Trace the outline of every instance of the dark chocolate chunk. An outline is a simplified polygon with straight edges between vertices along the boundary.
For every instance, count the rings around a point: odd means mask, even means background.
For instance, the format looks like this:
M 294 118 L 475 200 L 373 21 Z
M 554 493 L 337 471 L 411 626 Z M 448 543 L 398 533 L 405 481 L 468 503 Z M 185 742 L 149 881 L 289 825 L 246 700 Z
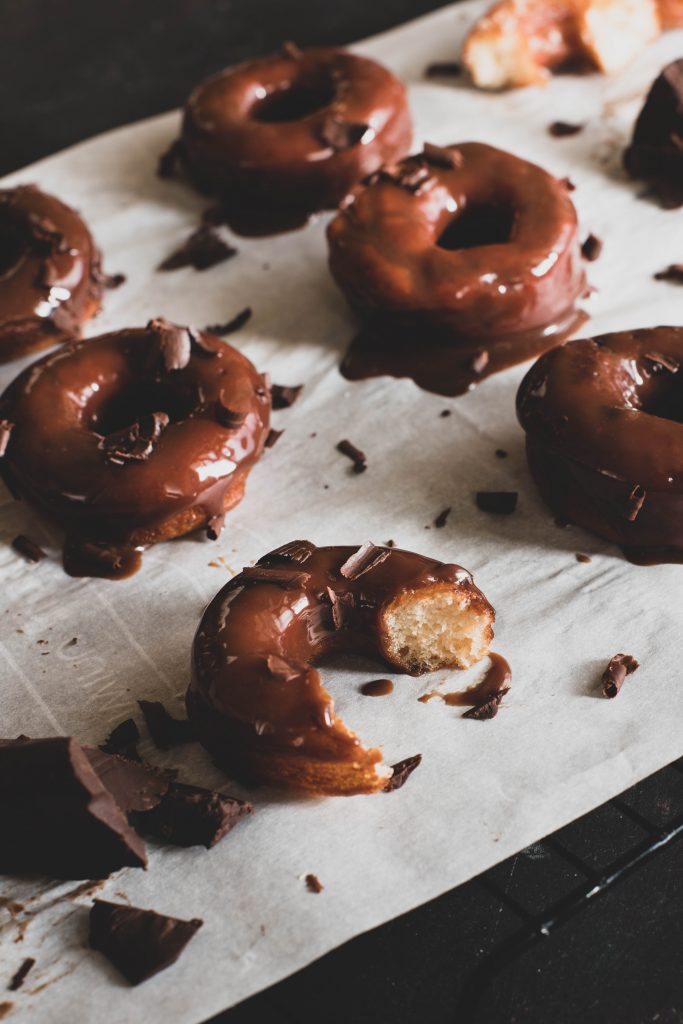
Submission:
M 666 269 L 658 272 L 653 275 L 655 280 L 660 280 L 678 284 L 683 284 L 683 263 L 670 264 Z
M 121 756 L 104 752 L 100 749 L 84 746 L 82 749 L 101 782 L 113 798 L 118 807 L 126 814 L 134 811 L 145 812 L 156 806 L 167 791 L 176 773 L 172 770 L 164 770 L 150 764 L 126 759 Z
M 354 581 L 367 572 L 377 567 L 389 557 L 390 551 L 386 548 L 378 547 L 371 542 L 367 542 L 362 545 L 344 562 L 339 571 L 344 578 Z
M 0 741 L 0 801 L 3 817 L 3 841 L 0 845 L 0 871 L 4 873 L 39 873 L 58 878 L 81 879 L 103 878 L 123 866 L 145 867 L 146 859 L 144 845 L 129 825 L 124 814 L 91 765 L 87 756 L 74 738 L 60 737 L 36 740 Z
M 174 141 L 164 153 L 159 158 L 157 169 L 157 173 L 160 178 L 166 179 L 174 177 L 178 165 L 182 158 L 183 150 L 182 142 L 179 139 Z
M 271 389 L 272 408 L 277 410 L 291 407 L 298 399 L 303 389 L 304 385 L 288 386 L 272 384 Z
M 310 578 L 309 573 L 285 566 L 277 567 L 271 567 L 260 565 L 245 567 L 239 577 L 247 581 L 270 583 L 287 589 L 292 589 L 305 586 Z
M 472 358 L 470 362 L 470 369 L 477 374 L 481 374 L 488 364 L 489 362 L 489 354 L 487 350 L 479 350 Z
M 336 151 L 343 151 L 351 148 L 358 144 L 369 129 L 369 125 L 364 123 L 351 123 L 331 114 L 324 119 L 320 129 L 320 142 Z
M 208 269 L 236 255 L 237 249 L 223 241 L 212 226 L 205 224 L 191 234 L 181 246 L 160 263 L 158 269 L 162 271 L 169 271 L 189 266 L 199 271 Z
M 441 147 L 430 143 L 425 143 L 423 149 L 422 156 L 425 161 L 433 166 L 448 169 L 455 169 L 461 167 L 463 163 L 463 157 L 459 150 L 452 148 Z
M 205 327 L 203 330 L 208 334 L 223 336 L 230 335 L 243 327 L 251 318 L 253 314 L 251 307 L 246 307 L 230 320 L 223 323 L 218 323 Z
M 332 588 L 328 587 L 326 592 L 329 599 L 333 624 L 336 630 L 340 630 L 348 626 L 352 619 L 352 613 L 355 606 L 355 600 L 353 592 L 339 593 Z
M 581 132 L 585 126 L 582 124 L 571 123 L 562 121 L 555 121 L 548 126 L 548 133 L 554 137 L 566 137 L 575 135 Z
M 278 430 L 271 428 L 265 440 L 264 447 L 267 448 L 272 448 L 277 442 L 284 432 L 284 430 Z
M 451 62 L 434 62 L 430 64 L 425 68 L 424 75 L 429 78 L 438 77 L 456 77 L 462 75 L 462 66 L 459 62 L 453 61 Z
M 445 527 L 447 521 L 451 511 L 451 507 L 447 507 L 442 510 L 437 516 L 434 521 L 434 526 L 437 528 L 441 528 Z
M 352 460 L 354 472 L 361 473 L 365 471 L 367 467 L 367 458 L 364 452 L 351 443 L 348 439 L 343 439 L 336 446 L 338 451 Z
M 303 540 L 296 540 L 283 545 L 264 556 L 259 560 L 259 564 L 269 564 L 272 562 L 293 562 L 299 565 L 305 563 L 309 559 L 316 549 L 316 545 L 310 542 Z
M 582 255 L 584 259 L 590 262 L 597 260 L 601 254 L 603 247 L 603 243 L 598 237 L 591 233 L 588 236 L 583 243 L 581 249 Z
M 422 754 L 418 754 L 405 759 L 393 765 L 393 774 L 383 788 L 383 792 L 391 792 L 401 788 L 415 769 L 420 765 L 422 758 Z
M 190 361 L 192 345 L 190 332 L 187 328 L 175 325 L 163 318 L 157 318 L 147 323 L 147 330 L 153 333 L 158 338 L 161 361 L 164 369 L 167 372 L 183 369 Z
M 631 655 L 620 653 L 611 658 L 602 675 L 601 681 L 603 695 L 607 698 L 613 698 L 617 696 L 627 676 L 636 671 L 639 666 L 638 661 Z
M 147 832 L 159 839 L 177 846 L 188 847 L 200 845 L 209 849 L 216 845 L 241 819 L 252 812 L 252 805 L 243 801 L 202 787 L 173 782 L 159 803 L 141 819 L 141 827 Z
M 305 876 L 305 883 L 309 892 L 317 894 L 323 891 L 324 887 L 323 885 L 315 874 L 310 873 Z
M 231 408 L 227 403 L 223 392 L 221 392 L 214 406 L 216 420 L 223 426 L 230 429 L 236 429 L 246 421 L 247 415 L 245 411 Z
M 7 449 L 14 424 L 5 419 L 0 419 L 0 458 L 3 457 Z
M 109 734 L 103 744 L 99 745 L 100 750 L 108 754 L 119 755 L 129 760 L 137 761 L 141 760 L 137 747 L 140 737 L 139 731 L 134 719 L 128 718 L 117 725 Z
M 143 714 L 147 728 L 156 747 L 161 750 L 169 750 L 178 745 L 193 741 L 195 736 L 191 723 L 186 719 L 177 719 L 170 714 L 161 702 L 153 701 L 139 700 L 138 704 Z
M 28 974 L 35 964 L 36 960 L 30 957 L 25 959 L 24 959 L 21 965 L 12 977 L 8 986 L 8 990 L 13 991 L 19 990 L 22 986 Z
M 675 208 L 683 205 L 683 110 L 683 59 L 679 59 L 666 66 L 653 84 L 636 122 L 632 141 L 624 155 L 624 165 L 633 178 L 642 179 L 649 183 L 664 208 Z
M 35 542 L 25 535 L 21 534 L 15 537 L 11 543 L 12 548 L 29 562 L 36 563 L 40 561 L 46 557 L 46 552 Z
M 200 919 L 182 920 L 147 910 L 95 899 L 90 912 L 90 924 L 89 941 L 91 948 L 102 952 L 132 985 L 136 985 L 168 967 L 175 962 L 203 923 Z
M 583 553 L 577 553 L 575 554 L 575 558 L 577 562 L 586 564 L 592 561 L 591 557 Z
M 507 515 L 512 513 L 516 510 L 518 498 L 518 492 L 513 492 L 479 491 L 476 495 L 476 503 L 478 508 L 483 511 L 494 514 Z
M 635 484 L 631 490 L 628 496 L 626 504 L 625 513 L 626 518 L 630 521 L 636 520 L 646 499 L 646 491 L 642 486 Z
M 112 463 L 120 465 L 133 461 L 143 461 L 150 456 L 158 439 L 163 431 L 169 425 L 169 416 L 163 412 L 154 412 L 141 417 L 139 421 L 124 429 L 103 437 L 97 447 L 103 451 L 107 460 Z
M 462 716 L 464 718 L 478 720 L 489 720 L 493 718 L 497 715 L 502 699 L 510 690 L 510 686 L 505 686 L 493 695 L 490 699 L 467 710 Z

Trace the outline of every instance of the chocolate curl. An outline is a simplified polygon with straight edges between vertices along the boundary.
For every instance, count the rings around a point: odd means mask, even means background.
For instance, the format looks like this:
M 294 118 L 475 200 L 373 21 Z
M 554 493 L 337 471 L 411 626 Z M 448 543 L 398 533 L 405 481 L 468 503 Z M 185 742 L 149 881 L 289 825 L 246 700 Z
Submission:
M 393 774 L 383 788 L 383 792 L 392 792 L 402 787 L 415 769 L 420 765 L 422 758 L 422 754 L 417 754 L 393 765 Z
M 604 671 L 601 678 L 603 697 L 611 699 L 617 696 L 626 678 L 638 669 L 639 663 L 633 656 L 621 653 L 612 657 Z

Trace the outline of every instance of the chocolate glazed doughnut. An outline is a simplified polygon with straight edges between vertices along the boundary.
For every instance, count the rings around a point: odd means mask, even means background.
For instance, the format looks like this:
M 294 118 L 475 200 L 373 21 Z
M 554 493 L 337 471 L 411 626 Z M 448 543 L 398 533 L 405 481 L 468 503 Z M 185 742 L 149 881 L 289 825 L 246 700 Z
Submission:
M 340 795 L 375 791 L 385 786 L 388 776 L 378 749 L 364 749 L 356 736 L 335 716 L 333 703 L 311 662 L 325 654 L 344 651 L 378 655 L 396 669 L 415 675 L 440 668 L 467 667 L 485 656 L 493 635 L 494 611 L 465 569 L 403 550 L 375 546 L 318 548 L 308 541 L 295 541 L 272 552 L 228 583 L 207 607 L 194 640 L 191 683 L 186 697 L 188 712 L 201 742 L 228 773 L 241 777 L 314 792 Z
M 526 433 L 528 466 L 543 497 L 557 516 L 621 546 L 628 559 L 639 564 L 683 561 L 683 327 L 658 327 L 610 334 L 571 342 L 542 355 L 523 380 L 517 398 L 518 417 Z
M 141 548 L 204 526 L 212 539 L 219 534 L 225 513 L 242 499 L 248 474 L 261 453 L 269 424 L 270 394 L 264 379 L 244 356 L 218 338 L 158 319 L 141 329 L 125 330 L 69 345 L 29 366 L 9 387 L 0 400 L 0 434 L 4 441 L 4 456 L 0 461 L 0 472 L 13 493 L 30 501 L 65 527 L 64 566 L 69 575 L 124 577 L 139 567 Z
M 357 190 L 352 200 L 328 226 L 329 260 L 333 277 L 369 329 L 354 341 L 340 368 L 349 380 L 381 375 L 411 376 L 420 387 L 445 395 L 459 395 L 488 375 L 533 356 L 568 336 L 587 318 L 576 307 L 576 300 L 587 291 L 577 232 L 577 216 L 565 184 L 529 162 L 479 142 L 443 148 L 427 145 L 423 153 L 392 167 L 386 167 Z
M 57 199 L 30 185 L 0 191 L 0 363 L 71 337 L 79 337 L 83 323 L 97 313 L 104 284 L 108 282 L 100 267 L 100 255 L 84 222 L 76 212 Z
M 226 223 L 244 235 L 270 234 L 303 225 L 313 211 L 336 207 L 354 184 L 385 162 L 405 155 L 411 143 L 411 125 L 404 86 L 393 74 L 376 62 L 335 48 L 301 51 L 291 46 L 279 53 L 247 62 L 209 78 L 195 89 L 186 104 L 178 156 L 197 188 L 220 198 Z

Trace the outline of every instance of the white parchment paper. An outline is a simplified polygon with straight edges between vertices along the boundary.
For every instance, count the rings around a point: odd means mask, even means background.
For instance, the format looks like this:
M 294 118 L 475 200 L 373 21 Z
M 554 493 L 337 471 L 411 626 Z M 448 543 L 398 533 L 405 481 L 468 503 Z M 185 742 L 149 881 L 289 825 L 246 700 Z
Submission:
M 141 324 L 156 315 L 199 326 L 228 319 L 249 304 L 255 316 L 232 341 L 278 382 L 307 385 L 297 406 L 274 416 L 284 435 L 252 473 L 246 496 L 215 545 L 194 537 L 149 550 L 141 573 L 125 582 L 68 579 L 60 567 L 58 532 L 1 493 L 0 539 L 6 543 L 21 530 L 45 546 L 54 557 L 30 567 L 4 543 L 0 547 L 1 734 L 70 734 L 99 743 L 110 728 L 136 710 L 136 698 L 158 698 L 179 713 L 185 687 L 190 645 L 202 608 L 231 574 L 280 543 L 303 536 L 321 544 L 386 540 L 468 566 L 498 610 L 495 646 L 514 666 L 513 688 L 494 722 L 467 721 L 441 703 L 418 704 L 418 695 L 441 684 L 452 690 L 473 682 L 481 670 L 419 679 L 397 677 L 394 695 L 373 701 L 358 694 L 359 683 L 384 673 L 379 665 L 355 662 L 328 673 L 339 710 L 368 743 L 383 745 L 388 763 L 421 751 L 424 763 L 402 790 L 391 795 L 313 801 L 264 791 L 252 794 L 257 812 L 211 852 L 152 848 L 149 871 L 120 871 L 100 890 L 107 897 L 206 922 L 177 965 L 136 989 L 128 989 L 103 957 L 86 949 L 88 895 L 69 885 L 3 883 L 0 911 L 0 989 L 26 955 L 38 960 L 22 991 L 6 996 L 11 1021 L 73 1022 L 110 1024 L 196 1023 L 289 974 L 351 937 L 440 894 L 576 817 L 683 753 L 681 655 L 682 567 L 634 568 L 613 548 L 576 529 L 557 529 L 527 475 L 513 400 L 524 366 L 495 376 L 464 398 L 445 400 L 393 378 L 348 384 L 336 367 L 356 325 L 327 272 L 323 217 L 301 232 L 264 240 L 238 240 L 239 257 L 205 272 L 156 273 L 157 263 L 195 227 L 203 203 L 183 186 L 154 176 L 158 155 L 178 132 L 179 116 L 174 112 L 94 139 L 9 177 L 3 184 L 33 181 L 83 210 L 105 252 L 107 269 L 129 275 L 88 333 Z M 592 332 L 683 321 L 683 289 L 651 279 L 654 272 L 683 258 L 683 215 L 635 198 L 638 190 L 620 171 L 620 154 L 645 90 L 663 64 L 683 52 L 683 33 L 669 33 L 618 78 L 558 77 L 547 87 L 499 96 L 476 93 L 462 81 L 424 80 L 425 64 L 456 57 L 464 31 L 483 7 L 466 2 L 362 44 L 357 50 L 383 60 L 409 82 L 418 144 L 482 140 L 513 151 L 573 180 L 583 228 L 605 240 L 604 254 L 588 271 L 597 291 L 587 304 Z M 242 792 L 219 775 L 197 746 L 180 747 L 166 758 L 146 743 L 142 749 L 160 763 L 179 764 L 186 779 Z M 599 700 L 596 681 L 607 658 L 625 649 L 643 664 L 615 701 Z M 506 519 L 477 512 L 472 496 L 477 489 L 519 490 L 519 511 Z M 334 445 L 347 436 L 369 454 L 368 472 L 356 476 Z M 558 141 L 546 133 L 554 119 L 588 123 L 582 134 Z M 301 876 L 314 871 L 326 887 L 320 895 L 308 894 Z M 430 525 L 444 506 L 454 509 L 444 529 Z M 15 364 L 0 373 L 3 388 L 20 367 Z M 593 557 L 589 565 L 575 562 L 577 550 Z

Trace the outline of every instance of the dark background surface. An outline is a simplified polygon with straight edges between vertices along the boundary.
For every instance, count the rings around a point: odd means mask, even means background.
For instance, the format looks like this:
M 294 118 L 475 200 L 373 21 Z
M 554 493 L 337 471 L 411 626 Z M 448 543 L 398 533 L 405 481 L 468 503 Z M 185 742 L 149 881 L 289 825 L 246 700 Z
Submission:
M 466 885 L 343 946 L 291 978 L 219 1017 L 221 1024 L 485 1024 L 681 1024 L 683 1020 L 683 844 L 676 841 L 683 827 L 683 771 L 680 763 L 661 772 L 623 796 Z M 107 4 L 93 0 L 0 0 L 0 61 L 3 88 L 0 103 L 0 173 L 6 173 L 96 133 L 178 106 L 199 78 L 237 60 L 276 48 L 285 38 L 304 44 L 352 42 L 442 5 L 432 0 L 116 0 Z M 614 876 L 603 894 L 587 900 L 580 895 Z M 618 868 L 633 862 L 622 878 Z

